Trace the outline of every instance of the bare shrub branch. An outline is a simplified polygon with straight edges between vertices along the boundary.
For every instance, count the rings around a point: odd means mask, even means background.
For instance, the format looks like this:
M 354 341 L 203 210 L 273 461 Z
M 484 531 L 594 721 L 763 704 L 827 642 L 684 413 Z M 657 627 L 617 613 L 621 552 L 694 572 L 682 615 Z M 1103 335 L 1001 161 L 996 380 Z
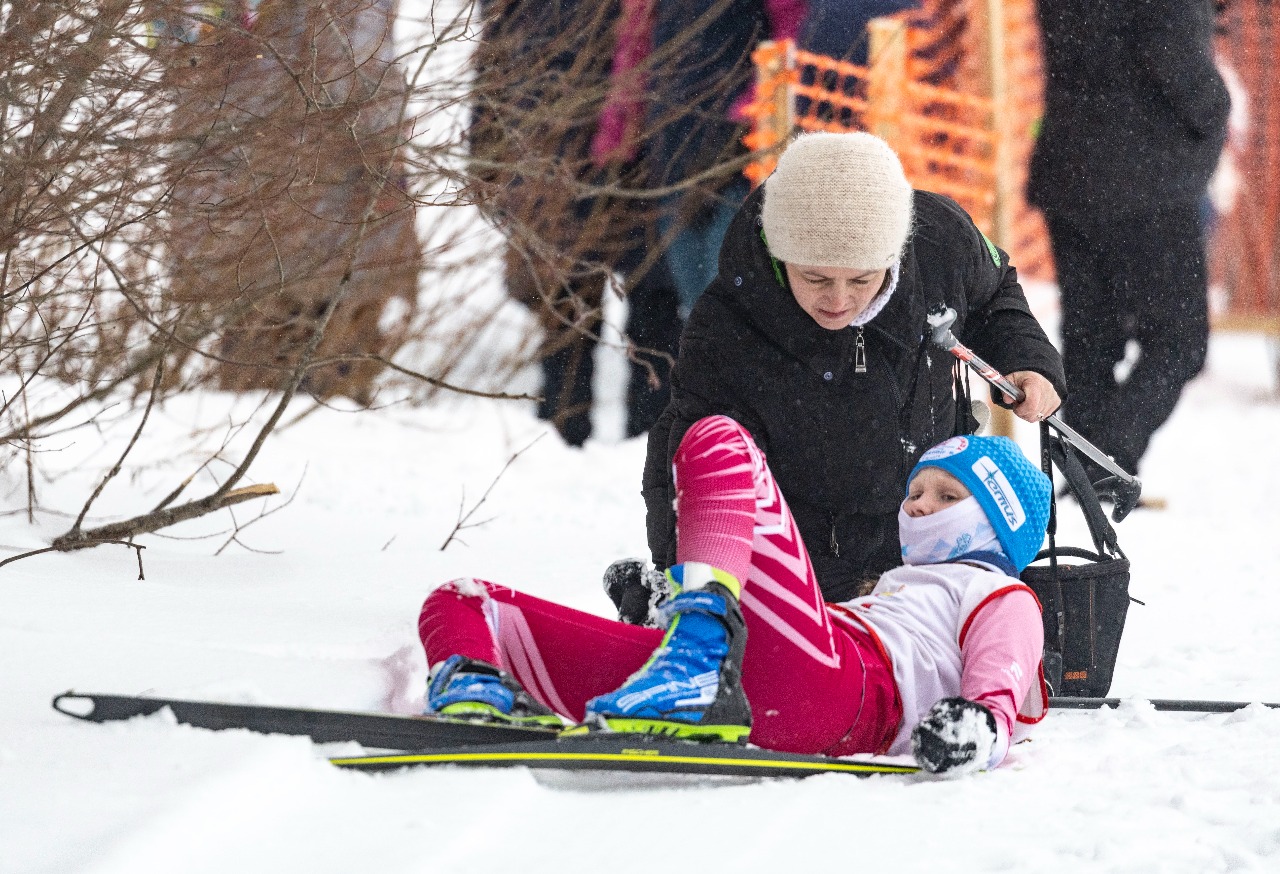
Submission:
M 420 21 L 401 14 L 394 0 L 272 0 L 195 4 L 179 0 L 31 0 L 0 5 L 0 447 L 23 463 L 10 466 L 32 522 L 39 513 L 72 522 L 47 549 L 70 550 L 136 538 L 277 492 L 270 484 L 248 485 L 251 469 L 301 396 L 322 410 L 339 398 L 362 409 L 453 395 L 517 402 L 541 400 L 508 384 L 542 354 L 583 337 L 601 339 L 607 289 L 623 290 L 658 261 L 664 241 L 653 236 L 638 267 L 620 279 L 621 264 L 668 195 L 712 190 L 741 169 L 741 150 L 716 156 L 689 179 L 657 185 L 640 161 L 595 161 L 590 138 L 607 103 L 708 59 L 690 56 L 691 43 L 666 45 L 624 81 L 609 80 L 616 26 L 614 4 L 575 4 L 576 14 L 553 20 L 539 0 L 492 0 L 483 19 L 471 0 L 435 0 Z M 44 506 L 41 484 L 68 475 L 52 438 L 72 434 L 91 457 L 88 484 L 69 507 Z M 261 393 L 252 412 L 195 414 L 182 438 L 161 431 L 186 396 L 216 391 Z M 226 465 L 205 495 L 179 503 L 213 462 Z M 650 129 L 700 109 L 676 107 L 644 119 Z M 444 542 L 470 526 L 488 490 Z M 660 360 L 622 337 L 628 355 Z M 721 2 L 694 24 L 703 27 L 725 8 Z M 128 477 L 144 494 L 119 495 Z M 227 547 L 244 527 L 233 517 Z M 647 146 L 642 128 L 629 145 Z
M 501 469 L 495 478 L 479 499 L 469 510 L 465 510 L 465 490 L 460 501 L 459 518 L 453 529 L 440 547 L 440 551 L 444 551 L 450 543 L 457 539 L 462 542 L 457 536 L 461 531 L 471 528 L 478 527 L 492 520 L 488 519 L 472 522 L 471 518 L 485 502 L 502 477 L 518 457 L 534 445 L 544 435 L 540 434 L 534 440 L 511 455 Z

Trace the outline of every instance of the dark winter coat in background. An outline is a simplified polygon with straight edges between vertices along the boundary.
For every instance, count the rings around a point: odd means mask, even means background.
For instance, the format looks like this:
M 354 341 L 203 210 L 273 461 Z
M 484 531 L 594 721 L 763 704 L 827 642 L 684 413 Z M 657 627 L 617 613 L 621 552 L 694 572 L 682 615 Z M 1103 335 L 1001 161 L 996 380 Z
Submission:
M 1224 145 L 1230 99 L 1212 58 L 1213 7 L 1209 0 L 1038 0 L 1047 61 L 1046 114 L 1031 164 L 1028 196 L 1045 213 L 1060 288 L 1062 353 L 1073 397 L 1062 413 L 1075 429 L 1129 472 L 1136 472 L 1155 432 L 1170 418 L 1184 387 L 1204 366 L 1208 343 L 1207 274 L 1202 212 L 1207 185 Z M 1115 366 L 1127 358 L 1132 341 L 1141 352 L 1119 378 Z
M 630 304 L 625 330 L 638 349 L 631 361 L 627 400 L 627 434 L 646 431 L 666 402 L 669 364 L 680 326 L 675 291 L 665 265 L 657 259 L 657 216 L 651 200 L 587 193 L 591 187 L 601 191 L 645 189 L 650 184 L 643 132 L 624 126 L 617 130 L 618 155 L 597 161 L 591 150 L 615 82 L 612 72 L 620 32 L 627 8 L 617 0 L 481 0 L 468 140 L 471 152 L 472 191 L 487 217 L 506 235 L 505 278 L 508 295 L 530 308 L 541 323 L 543 339 L 539 352 L 544 397 L 537 409 L 570 445 L 580 445 L 591 435 L 593 356 L 601 323 L 605 288 L 616 273 L 623 275 Z
M 672 184 L 687 180 L 747 151 L 740 141 L 748 129 L 742 121 L 731 118 L 731 108 L 744 97 L 755 76 L 751 54 L 761 40 L 791 36 L 798 28 L 805 9 L 804 0 L 656 0 L 654 10 L 655 84 L 650 97 L 649 126 L 653 134 L 654 179 L 660 184 Z
M 1203 195 L 1224 144 L 1230 101 L 1211 54 L 1211 36 L 1214 23 L 1212 0 L 1118 0 L 1083 3 L 1078 0 L 1037 0 L 1047 67 L 1045 116 L 1030 166 L 1029 201 L 1047 211 L 1089 219 L 1098 211 L 1111 214 L 1140 211 L 1170 201 L 1196 201 Z
M 653 561 L 663 568 L 675 562 L 672 459 L 687 428 L 701 417 L 723 413 L 744 425 L 759 444 L 794 515 L 828 601 L 851 598 L 862 582 L 901 562 L 896 518 L 909 472 L 925 449 L 958 432 L 953 386 L 953 357 L 927 342 L 925 316 L 935 304 L 956 309 L 955 335 L 1003 372 L 1033 370 L 1045 376 L 1065 396 L 1060 358 L 1031 312 L 1007 255 L 988 243 L 964 211 L 947 197 L 916 191 L 913 231 L 903 258 L 898 287 L 884 309 L 863 329 L 824 330 L 799 306 L 761 237 L 761 190 L 750 196 L 730 227 L 721 252 L 718 277 L 698 301 L 685 328 L 673 378 L 672 401 L 650 433 L 643 487 Z M 859 344 L 864 344 L 866 372 L 856 372 Z
M 799 41 L 801 49 L 831 57 L 847 60 L 854 64 L 865 65 L 868 60 L 869 44 L 868 23 L 875 18 L 890 15 L 920 7 L 920 0 L 810 0 L 804 26 Z

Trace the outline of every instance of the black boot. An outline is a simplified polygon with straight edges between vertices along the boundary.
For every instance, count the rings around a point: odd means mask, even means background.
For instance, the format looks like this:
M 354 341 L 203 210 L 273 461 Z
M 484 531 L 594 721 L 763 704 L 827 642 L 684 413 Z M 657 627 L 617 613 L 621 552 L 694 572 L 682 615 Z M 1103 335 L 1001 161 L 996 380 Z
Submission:
M 541 363 L 543 378 L 543 400 L 539 403 L 537 413 L 540 419 L 550 421 L 567 444 L 580 448 L 592 434 L 591 418 L 594 341 L 584 337 L 577 337 L 567 345 L 545 356 Z

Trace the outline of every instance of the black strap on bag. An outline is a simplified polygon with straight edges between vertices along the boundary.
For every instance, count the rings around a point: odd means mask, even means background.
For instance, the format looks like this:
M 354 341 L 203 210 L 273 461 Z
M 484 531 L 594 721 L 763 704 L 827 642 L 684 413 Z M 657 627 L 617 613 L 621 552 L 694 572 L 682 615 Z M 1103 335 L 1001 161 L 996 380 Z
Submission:
M 1049 464 L 1056 465 L 1066 480 L 1084 515 L 1096 550 L 1118 558 L 1126 558 L 1119 547 L 1115 531 L 1102 508 L 1097 494 L 1082 464 L 1070 443 L 1052 432 L 1048 424 L 1041 422 L 1042 465 L 1052 480 L 1052 471 Z M 1050 541 L 1052 549 L 1054 532 L 1050 530 Z
M 1054 439 L 1046 423 L 1041 420 L 1040 429 L 1041 466 L 1050 482 L 1050 509 L 1047 531 L 1049 543 L 1050 576 L 1054 597 L 1051 604 L 1046 604 L 1046 599 L 1041 591 L 1036 592 L 1042 607 L 1045 628 L 1044 667 L 1048 684 L 1055 693 L 1060 687 L 1063 670 L 1061 654 L 1065 647 L 1065 618 L 1063 592 L 1058 568 L 1056 540 L 1057 520 L 1057 503 L 1053 487 L 1053 456 L 1051 450 Z M 1036 589 L 1029 576 L 1023 572 L 1024 581 Z M 1045 554 L 1042 550 L 1034 560 L 1040 560 Z M 1056 647 L 1051 646 L 1051 641 L 1056 642 Z
M 975 434 L 981 425 L 973 413 L 972 399 L 968 379 L 968 370 L 966 365 L 958 359 L 954 359 L 952 379 L 953 383 L 953 393 L 955 400 L 955 421 L 952 436 Z
M 1046 678 L 1055 694 L 1082 697 L 1104 697 L 1108 692 L 1128 606 L 1129 561 L 1119 546 L 1117 535 L 1102 509 L 1099 498 L 1070 442 L 1052 431 L 1048 423 L 1041 423 L 1041 466 L 1051 478 L 1054 466 L 1062 473 L 1085 518 L 1095 551 L 1057 545 L 1057 501 L 1051 496 L 1048 532 L 1049 547 L 1038 554 L 1035 561 L 1048 560 L 1048 567 L 1030 566 L 1023 571 L 1022 580 L 1035 591 L 1042 604 L 1045 636 L 1044 662 Z M 1062 557 L 1083 559 L 1085 563 L 1065 565 L 1058 560 Z

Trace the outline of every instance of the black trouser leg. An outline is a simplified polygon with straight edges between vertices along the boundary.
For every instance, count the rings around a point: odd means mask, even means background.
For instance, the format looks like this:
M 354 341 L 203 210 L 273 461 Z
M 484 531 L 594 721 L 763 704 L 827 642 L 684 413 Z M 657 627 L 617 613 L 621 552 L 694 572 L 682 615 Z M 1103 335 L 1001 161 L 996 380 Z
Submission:
M 647 432 L 668 404 L 670 393 L 670 372 L 676 356 L 682 324 L 678 314 L 678 294 L 663 259 L 635 282 L 628 294 L 628 312 L 626 332 L 635 348 L 629 366 L 630 373 L 627 394 L 627 412 L 626 435 L 632 437 Z
M 1050 215 L 1049 223 L 1062 300 L 1063 359 L 1070 393 L 1065 412 L 1067 420 L 1095 445 L 1112 455 L 1123 469 L 1134 473 L 1156 430 L 1170 417 L 1185 384 L 1198 373 L 1204 364 L 1208 333 L 1205 252 L 1195 203 L 1163 206 L 1140 215 L 1081 223 Z M 1138 341 L 1139 357 L 1122 382 L 1114 375 L 1129 340 Z
M 513 247 L 509 247 L 506 256 L 506 276 L 508 291 L 512 297 L 523 302 L 535 312 L 545 334 L 538 358 L 543 377 L 542 398 L 537 407 L 538 418 L 551 421 L 566 443 L 580 447 L 591 434 L 592 381 L 594 374 L 594 356 L 600 324 L 600 305 L 604 284 L 603 274 L 595 273 L 575 277 L 568 274 L 569 266 L 537 262 Z
M 1051 237 L 1061 300 L 1062 355 L 1069 394 L 1064 410 L 1064 418 L 1088 440 L 1108 454 L 1113 453 L 1116 442 L 1112 429 L 1116 421 L 1117 383 L 1114 374 L 1116 365 L 1124 358 L 1126 342 L 1123 314 L 1116 305 L 1105 256 L 1097 251 L 1089 236 L 1065 221 L 1050 220 Z
M 1196 203 L 1163 207 L 1147 218 L 1138 239 L 1142 244 L 1126 250 L 1119 259 L 1126 310 L 1133 314 L 1132 337 L 1138 341 L 1140 353 L 1126 380 L 1119 386 L 1117 403 L 1132 426 L 1117 432 L 1116 460 L 1136 466 L 1146 451 L 1153 434 L 1170 418 L 1185 386 L 1202 370 L 1206 359 L 1209 329 L 1208 320 L 1206 255 Z

